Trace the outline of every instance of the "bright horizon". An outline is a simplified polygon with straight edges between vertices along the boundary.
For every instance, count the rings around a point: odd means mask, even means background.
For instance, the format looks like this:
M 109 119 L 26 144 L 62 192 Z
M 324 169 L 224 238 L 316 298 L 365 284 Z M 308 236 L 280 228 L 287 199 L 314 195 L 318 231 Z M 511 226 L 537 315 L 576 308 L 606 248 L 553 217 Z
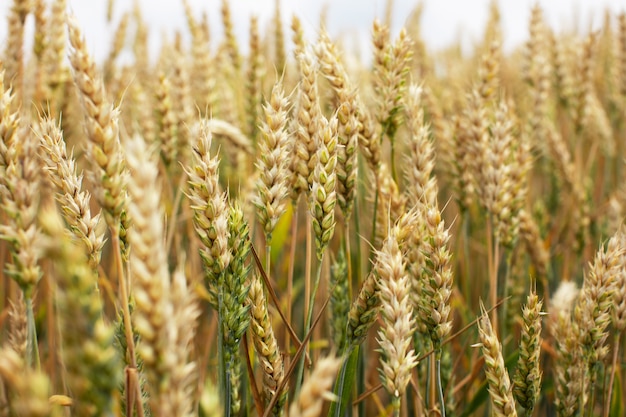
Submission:
M 287 44 L 291 43 L 289 26 L 292 14 L 296 14 L 302 20 L 308 39 L 315 40 L 323 5 L 327 4 L 327 25 L 331 36 L 345 35 L 348 40 L 357 40 L 361 54 L 368 54 L 371 25 L 374 18 L 383 18 L 386 5 L 386 0 L 344 0 L 332 2 L 322 2 L 315 0 L 280 0 L 285 33 Z M 481 38 L 491 0 L 475 0 L 471 1 L 455 0 L 425 1 L 422 18 L 422 36 L 430 50 L 443 48 L 460 40 L 465 50 Z M 606 9 L 616 14 L 626 11 L 623 1 L 613 0 L 544 0 L 539 2 L 542 6 L 547 23 L 558 31 L 569 30 L 585 30 L 601 27 Z M 113 20 L 109 25 L 106 21 L 106 0 L 68 0 L 68 8 L 79 20 L 91 51 L 100 62 L 109 50 L 113 33 L 122 14 L 132 8 L 134 1 L 115 0 Z M 138 0 L 150 32 L 150 51 L 152 59 L 157 52 L 163 34 L 171 39 L 177 30 L 187 37 L 187 30 L 182 1 L 172 0 Z M 499 0 L 505 47 L 508 51 L 521 44 L 528 37 L 528 22 L 531 8 L 536 0 Z M 247 50 L 249 20 L 251 15 L 257 15 L 262 33 L 269 27 L 274 11 L 275 0 L 229 0 L 236 34 L 242 50 Z M 203 12 L 208 12 L 212 40 L 222 39 L 223 29 L 220 18 L 220 0 L 187 0 L 199 18 Z M 415 0 L 395 0 L 392 19 L 392 32 L 397 32 L 409 14 L 419 2 Z M 0 5 L 0 39 L 6 39 L 6 17 L 11 1 L 3 0 Z

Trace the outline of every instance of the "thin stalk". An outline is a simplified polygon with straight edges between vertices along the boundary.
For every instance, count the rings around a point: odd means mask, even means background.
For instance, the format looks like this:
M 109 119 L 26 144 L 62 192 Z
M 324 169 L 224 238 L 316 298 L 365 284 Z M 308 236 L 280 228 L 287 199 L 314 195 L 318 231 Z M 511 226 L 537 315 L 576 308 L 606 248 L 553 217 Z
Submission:
M 312 252 L 312 240 L 311 223 L 309 220 L 308 215 L 305 214 L 306 218 L 306 235 L 305 252 L 305 266 L 304 289 L 304 311 L 309 311 L 310 294 L 311 290 L 310 286 L 311 282 L 311 274 L 312 256 L 314 256 Z M 306 334 L 306 324 L 305 322 L 304 334 Z
M 398 182 L 395 159 L 395 141 L 393 136 L 390 136 L 390 143 L 391 147 L 390 151 L 391 165 L 392 177 L 395 183 L 397 184 Z
M 349 222 L 347 220 L 345 223 L 344 244 L 347 267 L 348 292 L 348 299 L 351 300 L 353 292 L 352 273 L 352 266 L 351 262 L 352 260 L 350 248 Z
M 507 250 L 507 254 L 505 262 L 505 275 L 504 277 L 502 294 L 507 295 L 509 288 L 509 283 L 511 267 L 513 256 L 513 250 Z M 504 324 L 501 330 L 502 332 L 500 338 L 503 342 L 506 338 L 506 334 L 505 332 L 507 329 L 506 323 L 508 311 L 508 303 L 504 303 L 502 310 L 502 315 Z
M 218 372 L 219 390 L 224 400 L 224 417 L 230 417 L 231 413 L 231 403 L 230 392 L 231 394 L 230 380 L 228 376 L 228 369 L 231 367 L 226 365 L 224 354 L 224 341 L 222 321 L 224 316 L 223 287 L 222 283 L 220 281 L 218 291 L 218 360 Z
M 178 224 L 179 210 L 184 192 L 184 183 L 187 177 L 184 171 L 180 178 L 175 198 L 173 204 L 172 210 L 172 214 L 169 220 L 169 225 L 167 233 L 166 244 L 166 253 L 170 253 L 170 251 L 175 233 L 177 222 Z
M 131 316 L 128 302 L 129 296 L 126 280 L 124 273 L 121 255 L 121 250 L 119 238 L 119 232 L 111 228 L 112 240 L 112 249 L 117 271 L 120 296 L 120 301 L 125 330 L 125 334 L 130 362 L 131 368 L 137 368 L 133 335 L 132 331 Z
M 362 281 L 361 276 L 363 258 L 362 257 L 360 219 L 360 206 L 358 196 L 355 199 L 353 213 L 356 235 L 358 238 L 356 248 L 356 269 L 355 273 L 360 286 Z M 365 358 L 364 349 L 359 349 L 357 361 L 357 372 L 356 397 L 365 392 L 365 377 L 364 373 L 365 365 Z M 365 416 L 365 402 L 360 402 L 356 407 L 353 405 L 352 409 L 357 408 L 357 412 L 356 415 L 361 416 Z M 363 164 L 362 159 L 359 159 L 360 169 L 362 169 Z
M 138 377 L 137 366 L 130 311 L 129 306 L 129 293 L 127 288 L 127 284 L 122 261 L 120 241 L 119 238 L 119 223 L 117 228 L 110 228 L 112 239 L 112 249 L 117 272 L 120 295 L 121 300 L 122 316 L 124 324 L 124 328 L 131 371 L 128 376 L 132 378 L 130 386 L 136 386 L 139 393 L 136 397 L 135 403 L 132 400 L 134 393 L 127 390 L 126 395 L 127 404 L 140 403 L 142 400 L 141 390 Z M 137 408 L 139 410 L 144 407 L 141 406 Z M 128 275 L 130 278 L 130 271 Z
M 490 303 L 493 307 L 497 302 L 497 288 L 498 248 L 498 242 L 494 242 L 492 219 L 490 215 L 487 222 L 488 269 L 489 273 L 489 295 Z M 491 318 L 493 326 L 497 333 L 498 328 L 498 324 L 497 320 L 498 316 L 497 311 L 493 309 Z
M 441 363 L 442 349 L 440 346 L 436 351 L 436 367 L 435 371 L 436 377 L 435 381 L 436 385 L 436 389 L 441 410 L 440 411 L 440 417 L 446 417 L 445 404 L 444 396 L 443 391 L 441 380 Z
M 248 334 L 244 335 L 242 342 L 243 343 L 248 380 L 249 380 L 251 394 L 258 417 L 263 414 L 263 402 L 254 377 L 254 370 L 251 361 L 251 357 L 248 342 Z M 245 412 L 248 413 L 247 406 Z
M 604 409 L 603 417 L 607 417 L 609 416 L 611 401 L 613 387 L 615 374 L 617 365 L 619 348 L 620 344 L 621 332 L 616 334 L 614 338 L 613 353 L 612 363 L 610 375 L 609 379 L 608 390 L 606 401 Z
M 357 398 L 364 395 L 366 391 L 365 378 L 366 361 L 365 354 L 365 349 L 360 349 L 359 352 L 358 359 L 357 378 L 358 384 L 357 389 Z M 366 402 L 362 401 L 358 403 L 358 416 L 365 416 L 365 403 Z
M 470 217 L 469 210 L 465 209 L 467 210 L 463 210 L 462 219 L 463 248 L 463 261 L 464 273 L 463 288 L 465 296 L 469 299 L 473 299 L 472 294 L 472 290 L 470 284 L 470 258 L 469 249 L 470 227 Z
M 144 400 L 141 390 L 141 386 L 139 382 L 138 372 L 135 368 L 131 374 L 135 385 L 136 392 L 135 393 L 136 401 L 135 401 L 137 409 L 137 416 L 142 417 L 145 415 L 144 406 L 143 402 Z
M 362 258 L 362 247 L 361 247 L 363 239 L 362 238 L 360 223 L 360 203 L 359 196 L 364 197 L 365 193 L 363 181 L 358 181 L 357 186 L 357 193 L 354 200 L 353 212 L 353 216 L 355 235 L 357 238 L 356 243 L 356 254 L 357 258 L 356 263 L 356 269 L 354 272 L 360 287 L 361 281 L 361 271 L 363 271 Z M 359 172 L 364 172 L 364 166 L 363 157 L 358 157 L 358 168 Z
M 282 391 L 285 387 L 291 376 L 294 371 L 296 363 L 292 363 L 286 371 L 283 379 L 278 386 L 274 395 L 266 406 L 265 411 L 262 417 L 268 417 L 276 403 Z M 312 331 L 316 327 L 325 311 L 330 299 L 328 296 L 322 305 L 318 314 L 312 324 L 311 328 L 304 337 L 303 342 L 294 355 L 294 362 L 300 359 L 305 349 L 305 345 L 311 337 Z
M 495 285 L 492 289 L 492 305 L 495 305 L 497 303 L 498 295 L 498 287 L 499 283 L 498 281 L 500 258 L 500 243 L 498 238 L 495 238 L 494 247 L 494 252 L 493 281 Z M 494 328 L 498 333 L 498 311 L 494 309 L 493 317 L 494 316 Z
M 354 206 L 353 211 L 354 224 L 356 235 L 359 239 L 357 240 L 356 251 L 356 270 L 354 273 L 358 280 L 360 286 L 361 282 L 362 260 L 361 240 L 360 219 L 360 214 L 358 198 L 355 198 Z
M 370 244 L 371 245 L 370 254 L 374 250 L 374 246 L 376 229 L 376 221 L 378 209 L 379 191 L 379 178 L 376 172 L 376 186 L 374 202 L 372 222 L 372 226 Z M 371 267 L 373 265 L 370 265 L 370 269 Z
M 426 385 L 425 390 L 426 388 L 425 402 L 426 410 L 429 410 L 434 407 L 434 392 L 432 384 L 432 380 L 435 378 L 434 367 L 434 363 L 432 359 L 433 355 L 429 355 L 427 359 L 428 376 L 426 379 Z
M 24 294 L 27 313 L 27 336 L 26 359 L 27 367 L 34 367 L 39 372 L 41 368 L 38 347 L 38 342 L 35 324 L 32 300 L 30 295 Z
M 46 296 L 46 309 L 51 314 L 47 314 L 48 342 L 48 350 L 52 352 L 57 352 L 57 329 L 61 328 L 57 324 L 55 309 L 55 300 L 56 288 L 52 278 L 50 275 L 45 275 L 45 282 L 47 287 Z M 44 365 L 48 370 L 51 380 L 55 381 L 58 371 L 56 357 L 55 355 L 50 355 L 46 364 Z M 97 293 L 100 298 L 102 295 L 97 289 L 97 285 L 96 286 Z M 101 311 L 101 318 L 103 315 L 103 311 Z
M 266 236 L 266 266 L 265 268 L 268 279 L 269 280 L 271 276 L 270 267 L 271 259 L 271 238 L 270 236 Z
M 265 272 L 261 262 L 255 249 L 254 250 L 254 245 L 251 245 L 251 252 L 253 256 L 254 262 L 256 265 L 269 296 L 286 328 L 287 331 L 293 340 L 294 343 L 299 347 L 301 343 L 291 325 L 287 319 L 282 311 L 281 304 Z M 310 360 L 307 356 L 308 362 Z
M 125 371 L 125 387 L 126 399 L 125 397 L 126 402 L 125 406 L 126 410 L 126 416 L 133 416 L 133 408 L 136 403 L 140 403 L 141 394 L 139 389 L 134 382 L 137 379 L 132 375 L 137 373 L 135 369 L 126 366 Z
M 290 263 L 288 272 L 286 294 L 287 303 L 286 308 L 286 319 L 290 324 L 291 320 L 292 307 L 293 303 L 292 301 L 293 284 L 295 265 L 295 259 L 296 247 L 298 224 L 297 220 L 298 216 L 297 204 L 292 207 L 294 212 L 292 217 L 291 230 L 290 255 L 289 260 Z M 290 336 L 289 332 L 285 332 L 285 352 L 290 352 Z M 285 355 L 285 367 L 289 367 L 289 355 Z
M 305 336 L 310 330 L 314 307 L 316 294 L 319 287 L 323 262 L 323 253 L 322 258 L 318 263 L 316 275 L 314 284 L 311 295 L 310 301 L 308 304 L 308 309 L 305 322 L 304 332 Z M 302 355 L 299 360 L 296 383 L 296 388 L 294 394 L 295 397 L 297 397 L 301 387 L 304 371 L 304 367 L 305 357 L 306 356 Z M 308 349 L 308 341 L 307 344 Z

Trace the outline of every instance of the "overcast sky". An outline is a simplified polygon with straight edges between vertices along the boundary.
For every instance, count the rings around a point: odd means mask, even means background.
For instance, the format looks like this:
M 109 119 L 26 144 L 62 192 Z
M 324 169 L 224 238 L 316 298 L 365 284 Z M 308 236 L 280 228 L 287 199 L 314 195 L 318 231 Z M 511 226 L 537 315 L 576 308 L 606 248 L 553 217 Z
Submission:
M 314 39 L 322 5 L 327 4 L 328 29 L 331 35 L 348 34 L 352 38 L 358 38 L 366 45 L 374 17 L 383 17 L 386 0 L 337 0 L 325 2 L 321 0 L 280 0 L 286 35 L 290 35 L 288 24 L 293 13 L 299 16 L 303 22 L 309 36 Z M 461 38 L 466 47 L 480 37 L 487 17 L 490 0 L 423 0 L 424 10 L 422 21 L 423 37 L 430 49 L 441 48 Z M 601 25 L 605 9 L 617 13 L 626 11 L 626 2 L 622 0 L 541 0 L 541 4 L 549 24 L 559 30 L 577 28 L 584 30 Z M 113 30 L 122 13 L 132 7 L 133 0 L 115 0 L 115 15 L 112 25 L 106 22 L 106 0 L 68 0 L 69 7 L 82 24 L 88 44 L 95 56 L 99 58 L 106 56 Z M 178 30 L 184 33 L 186 23 L 181 0 L 139 0 L 145 17 L 150 26 L 151 50 L 155 52 L 163 33 L 170 35 Z M 530 9 L 536 0 L 499 0 L 505 39 L 505 48 L 509 49 L 523 42 L 526 37 Z M 275 0 L 230 0 L 236 33 L 242 45 L 247 44 L 249 19 L 252 14 L 258 15 L 262 29 L 268 27 L 273 13 Z M 209 15 L 213 39 L 219 39 L 223 33 L 220 18 L 220 0 L 188 0 L 193 9 L 199 13 L 206 11 Z M 393 31 L 397 32 L 418 0 L 394 0 Z M 6 38 L 6 14 L 12 0 L 0 0 L 0 41 Z

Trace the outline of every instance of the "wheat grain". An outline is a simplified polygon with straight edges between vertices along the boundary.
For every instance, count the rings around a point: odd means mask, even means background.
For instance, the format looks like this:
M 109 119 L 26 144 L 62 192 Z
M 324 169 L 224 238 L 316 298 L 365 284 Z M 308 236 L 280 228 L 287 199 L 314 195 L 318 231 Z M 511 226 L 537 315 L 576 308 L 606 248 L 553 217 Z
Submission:
M 253 277 L 248 294 L 251 318 L 250 327 L 252 333 L 252 337 L 259 359 L 263 373 L 263 393 L 266 406 L 274 396 L 278 396 L 278 400 L 270 413 L 271 416 L 280 416 L 287 400 L 287 391 L 286 387 L 279 392 L 278 390 L 282 383 L 284 378 L 284 362 L 276 340 L 269 316 L 266 297 L 265 297 L 262 283 L 258 277 Z
M 400 402 L 411 377 L 411 369 L 417 365 L 417 360 L 414 350 L 410 348 L 411 338 L 415 325 L 412 308 L 409 297 L 409 279 L 405 272 L 405 267 L 397 240 L 396 231 L 392 229 L 381 250 L 377 252 L 376 271 L 378 278 L 378 289 L 381 302 L 381 315 L 383 322 L 381 329 L 378 333 L 378 341 L 381 351 L 381 363 L 380 376 L 384 386 L 392 397 L 392 403 L 397 411 L 400 407 Z
M 316 158 L 316 164 L 313 171 L 309 205 L 312 218 L 315 237 L 317 258 L 321 261 L 323 254 L 330 242 L 334 233 L 335 223 L 334 209 L 337 200 L 336 192 L 337 136 L 337 119 L 333 117 L 330 121 L 323 117 L 317 123 L 320 129 L 315 138 L 317 145 Z
M 50 382 L 48 377 L 44 373 L 32 370 L 27 367 L 17 353 L 8 347 L 3 347 L 0 351 L 0 380 L 4 381 L 6 387 L 8 388 L 11 400 L 10 405 L 10 411 L 16 415 L 36 417 L 47 417 L 50 413 L 50 404 L 48 399 L 50 392 Z
M 513 378 L 513 393 L 518 403 L 531 413 L 540 394 L 540 390 L 542 375 L 540 366 L 541 332 L 541 316 L 546 313 L 542 313 L 542 302 L 533 289 L 528 296 L 525 304 L 522 309 L 522 317 L 523 323 L 522 328 L 518 362 L 515 374 Z
M 328 356 L 318 361 L 307 381 L 303 384 L 302 389 L 297 401 L 292 404 L 289 410 L 289 415 L 293 417 L 318 417 L 321 413 L 324 400 L 335 400 L 334 396 L 329 391 L 335 379 L 335 376 L 341 364 L 341 359 L 332 356 Z
M 40 155 L 44 163 L 49 178 L 58 190 L 57 198 L 61 206 L 63 215 L 73 233 L 81 240 L 87 252 L 91 269 L 96 271 L 100 262 L 101 255 L 104 244 L 104 232 L 99 228 L 100 212 L 92 217 L 90 207 L 91 195 L 86 191 L 82 190 L 82 176 L 78 174 L 73 154 L 67 155 L 66 145 L 59 127 L 52 119 L 42 119 L 39 137 L 41 150 Z
M 300 71 L 300 80 L 295 107 L 295 134 L 291 161 L 292 184 L 291 197 L 294 202 L 299 198 L 300 194 L 309 192 L 311 184 L 311 178 L 316 162 L 316 155 L 317 145 L 314 137 L 321 129 L 320 123 L 321 113 L 319 106 L 319 96 L 317 86 L 317 69 L 311 53 L 304 51 L 297 57 Z
M 257 214 L 266 236 L 268 245 L 270 245 L 272 233 L 279 219 L 284 213 L 286 209 L 285 199 L 288 195 L 289 155 L 289 136 L 286 130 L 288 119 L 289 100 L 285 97 L 281 84 L 275 84 L 269 101 L 265 104 L 263 109 L 265 117 L 261 127 L 262 137 L 258 144 L 260 156 L 257 166 L 259 177 L 257 183 L 257 190 L 258 194 L 254 202 L 257 208 Z
M 63 238 L 63 231 L 58 214 L 51 208 L 41 214 L 41 221 L 47 240 L 45 245 L 47 257 L 55 260 L 59 290 L 57 294 L 63 340 L 63 357 L 67 374 L 67 383 L 72 395 L 72 406 L 75 414 L 87 416 L 99 416 L 114 412 L 114 394 L 122 380 L 122 372 L 118 352 L 113 345 L 114 329 L 104 322 L 102 303 L 98 293 L 93 291 L 98 277 L 92 268 L 84 251 L 76 249 L 67 237 Z M 100 377 L 92 378 L 96 374 Z M 62 240 L 59 245 L 59 236 Z
M 206 284 L 209 290 L 215 294 L 215 288 L 218 280 L 226 269 L 231 259 L 231 255 L 228 249 L 229 232 L 228 227 L 228 212 L 225 193 L 221 190 L 218 180 L 218 170 L 219 160 L 218 156 L 212 157 L 210 151 L 212 138 L 211 131 L 201 126 L 195 133 L 195 144 L 193 148 L 193 159 L 192 166 L 186 168 L 188 179 L 190 205 L 194 212 L 194 226 L 197 234 L 204 246 L 200 252 L 205 266 L 206 276 Z M 215 305 L 217 300 L 213 299 Z
M 502 347 L 493 329 L 487 313 L 481 304 L 481 315 L 479 318 L 478 324 L 480 339 L 480 343 L 485 361 L 485 372 L 488 384 L 492 407 L 494 416 L 508 417 L 517 416 L 514 399 L 511 390 L 511 386 L 509 376 L 505 366 L 502 354 Z
M 111 230 L 121 234 L 128 228 L 127 222 L 122 223 L 122 214 L 126 209 L 126 190 L 127 172 L 124 164 L 119 135 L 119 128 L 118 124 L 119 110 L 108 103 L 101 78 L 96 72 L 95 64 L 86 47 L 82 33 L 75 18 L 71 16 L 67 21 L 69 29 L 69 39 L 72 47 L 70 51 L 70 62 L 74 72 L 75 83 L 80 92 L 81 100 L 86 121 L 85 126 L 89 144 L 87 148 L 88 156 L 97 166 L 97 189 L 96 196 L 104 211 L 106 221 Z

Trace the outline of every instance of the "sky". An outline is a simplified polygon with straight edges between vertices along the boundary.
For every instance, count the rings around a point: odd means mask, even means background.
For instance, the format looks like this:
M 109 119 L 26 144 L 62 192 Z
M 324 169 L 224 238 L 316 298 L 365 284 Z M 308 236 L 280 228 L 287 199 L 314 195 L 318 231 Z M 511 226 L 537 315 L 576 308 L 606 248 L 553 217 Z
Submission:
M 383 18 L 386 0 L 337 0 L 325 2 L 321 0 L 280 0 L 285 33 L 290 36 L 289 25 L 292 14 L 296 14 L 302 21 L 309 39 L 316 39 L 315 30 L 318 26 L 322 7 L 326 4 L 328 29 L 332 36 L 345 35 L 350 39 L 358 39 L 363 53 L 369 53 L 368 41 L 372 22 L 375 17 Z M 464 48 L 470 48 L 473 43 L 480 39 L 488 14 L 490 0 L 422 0 L 424 7 L 422 19 L 422 35 L 429 49 L 440 49 L 460 39 Z M 558 31 L 579 29 L 583 31 L 599 27 L 603 20 L 605 9 L 617 14 L 626 11 L 626 0 L 540 0 L 547 22 Z M 106 23 L 106 10 L 107 0 L 68 0 L 69 8 L 82 25 L 88 46 L 98 60 L 106 56 L 116 24 L 122 14 L 132 8 L 134 0 L 115 0 L 113 23 Z M 163 35 L 170 36 L 176 31 L 186 34 L 186 23 L 182 2 L 178 0 L 138 0 L 151 31 L 150 36 L 151 53 L 155 55 Z M 504 32 L 504 46 L 508 51 L 526 40 L 530 9 L 537 0 L 499 0 Z M 252 14 L 258 16 L 261 30 L 269 28 L 274 10 L 275 0 L 230 0 L 236 35 L 245 52 L 248 37 L 249 19 Z M 220 5 L 222 0 L 187 0 L 199 17 L 204 10 L 208 13 L 213 40 L 221 38 Z M 394 11 L 392 19 L 392 33 L 397 33 L 411 11 L 418 4 L 418 0 L 394 0 Z M 6 38 L 6 15 L 12 0 L 0 0 L 0 43 Z

